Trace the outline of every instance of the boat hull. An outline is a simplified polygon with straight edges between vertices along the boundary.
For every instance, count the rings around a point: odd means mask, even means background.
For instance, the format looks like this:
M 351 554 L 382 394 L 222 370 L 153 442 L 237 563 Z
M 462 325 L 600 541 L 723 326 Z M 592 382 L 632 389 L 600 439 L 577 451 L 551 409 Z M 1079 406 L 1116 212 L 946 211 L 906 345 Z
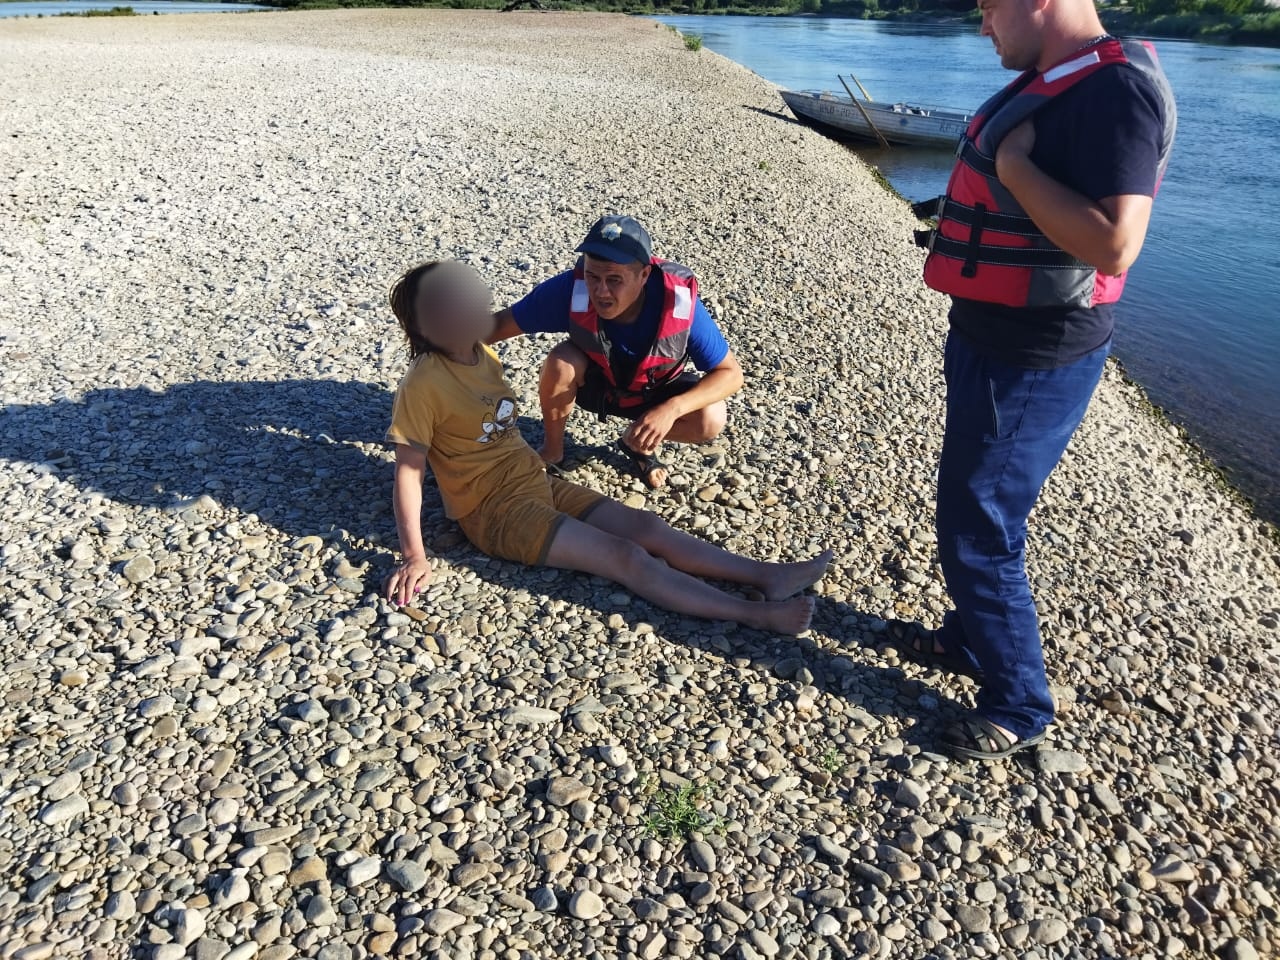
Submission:
M 910 112 L 915 108 L 896 109 L 886 105 L 863 102 L 863 107 L 885 139 L 892 144 L 947 149 L 953 149 L 967 126 L 969 118 L 958 111 L 940 114 L 935 111 Z M 841 140 L 863 142 L 878 142 L 878 138 L 857 106 L 847 99 L 802 92 L 782 91 L 784 101 L 798 119 L 825 134 Z

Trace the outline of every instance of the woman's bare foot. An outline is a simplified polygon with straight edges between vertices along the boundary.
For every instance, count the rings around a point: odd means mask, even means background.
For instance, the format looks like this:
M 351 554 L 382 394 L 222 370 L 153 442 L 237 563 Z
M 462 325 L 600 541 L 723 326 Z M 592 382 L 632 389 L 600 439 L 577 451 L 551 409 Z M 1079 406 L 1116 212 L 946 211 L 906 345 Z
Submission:
M 833 556 L 832 550 L 826 550 L 818 556 L 804 562 L 769 564 L 770 570 L 766 578 L 757 584 L 768 601 L 779 601 L 797 594 L 815 583 L 823 577 Z
M 792 599 L 780 601 L 766 601 L 758 604 L 758 614 L 747 625 L 760 629 L 791 636 L 799 635 L 809 629 L 816 602 L 810 597 L 796 597 Z

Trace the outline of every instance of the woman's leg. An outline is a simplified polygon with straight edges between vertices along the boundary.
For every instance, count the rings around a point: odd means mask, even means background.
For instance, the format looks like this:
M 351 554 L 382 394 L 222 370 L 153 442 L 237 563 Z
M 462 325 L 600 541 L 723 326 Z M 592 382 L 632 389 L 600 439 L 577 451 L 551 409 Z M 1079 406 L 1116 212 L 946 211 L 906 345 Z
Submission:
M 829 550 L 810 560 L 796 563 L 775 563 L 759 561 L 740 556 L 699 538 L 674 529 L 653 513 L 629 508 L 611 500 L 603 502 L 589 513 L 585 522 L 617 537 L 636 543 L 649 553 L 665 560 L 673 567 L 698 577 L 707 577 L 755 586 L 770 600 L 780 600 L 794 595 L 815 583 L 824 575 L 832 555 Z
M 814 605 L 812 598 L 798 597 L 789 600 L 756 602 L 733 596 L 672 567 L 632 540 L 617 536 L 598 527 L 567 516 L 557 528 L 547 549 L 545 562 L 549 566 L 586 572 L 618 582 L 646 600 L 674 612 L 718 620 L 727 620 L 764 630 L 791 635 L 802 633 L 809 627 Z M 609 505 L 603 504 L 592 512 L 592 519 Z

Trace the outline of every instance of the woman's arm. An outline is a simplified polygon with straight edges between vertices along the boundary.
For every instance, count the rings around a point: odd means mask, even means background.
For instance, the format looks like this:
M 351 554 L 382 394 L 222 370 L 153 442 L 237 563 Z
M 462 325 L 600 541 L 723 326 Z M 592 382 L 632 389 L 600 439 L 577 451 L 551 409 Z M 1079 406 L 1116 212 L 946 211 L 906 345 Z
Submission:
M 387 595 L 389 601 L 403 606 L 431 582 L 432 571 L 423 542 L 421 525 L 422 488 L 425 475 L 426 457 L 424 453 L 406 444 L 396 444 L 396 463 L 392 502 L 403 560 L 388 578 Z

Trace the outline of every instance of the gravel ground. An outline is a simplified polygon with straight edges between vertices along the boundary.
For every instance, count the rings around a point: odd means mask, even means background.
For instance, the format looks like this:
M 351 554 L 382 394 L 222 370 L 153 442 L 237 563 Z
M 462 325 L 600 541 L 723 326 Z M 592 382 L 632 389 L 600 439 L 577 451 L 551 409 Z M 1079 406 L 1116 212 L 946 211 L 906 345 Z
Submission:
M 1034 516 L 1031 567 L 1062 717 L 1043 750 L 1011 765 L 958 764 L 932 752 L 937 729 L 971 700 L 972 684 L 903 665 L 884 640 L 885 617 L 937 619 L 946 604 L 930 526 L 939 440 L 945 301 L 923 288 L 907 210 L 850 153 L 788 121 L 770 84 L 649 22 L 602 15 L 350 12 L 0 22 L 0 368 L 4 405 L 0 420 L 0 957 L 286 958 L 945 957 L 1263 957 L 1277 952 L 1279 548 L 1114 368 Z M 820 590 L 814 631 L 800 642 L 665 614 L 597 580 L 486 560 L 467 547 L 428 489 L 425 521 L 441 570 L 420 611 L 393 612 L 372 591 L 391 563 L 390 458 L 380 442 L 405 357 L 383 298 L 396 273 L 418 258 L 452 256 L 474 263 L 505 303 L 572 261 L 571 246 L 602 211 L 630 211 L 650 225 L 660 253 L 690 264 L 749 376 L 721 441 L 674 454 L 675 486 L 646 494 L 605 450 L 616 429 L 579 414 L 571 423 L 577 478 L 716 541 L 761 557 L 801 558 L 829 544 L 838 556 Z M 537 443 L 536 374 L 545 338 L 502 347 Z

